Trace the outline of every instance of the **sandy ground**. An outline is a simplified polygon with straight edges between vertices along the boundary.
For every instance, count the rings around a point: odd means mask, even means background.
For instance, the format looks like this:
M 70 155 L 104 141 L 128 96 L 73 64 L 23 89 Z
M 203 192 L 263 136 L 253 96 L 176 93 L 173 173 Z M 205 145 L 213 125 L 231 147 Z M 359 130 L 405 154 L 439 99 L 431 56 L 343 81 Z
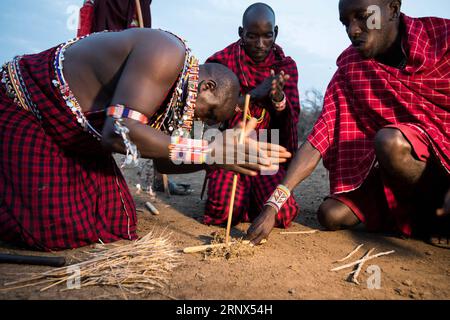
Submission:
M 27 288 L 11 291 L 0 291 L 0 299 L 184 299 L 193 300 L 216 299 L 254 299 L 258 300 L 275 299 L 291 300 L 304 299 L 450 299 L 450 251 L 434 247 L 417 240 L 408 240 L 377 234 L 369 234 L 360 228 L 353 231 L 331 232 L 321 232 L 305 235 L 281 235 L 279 229 L 273 230 L 268 244 L 256 248 L 253 255 L 234 259 L 205 260 L 202 254 L 182 255 L 182 264 L 174 271 L 167 287 L 157 291 L 136 296 L 125 293 L 119 289 L 108 287 L 94 287 L 62 292 L 63 286 L 40 292 L 40 287 Z M 169 198 L 159 192 L 155 204 L 161 213 L 158 217 L 146 211 L 139 212 L 139 234 L 143 235 L 152 230 L 166 230 L 171 233 L 175 246 L 180 249 L 209 242 L 213 232 L 221 228 L 205 226 L 198 221 L 202 217 L 204 202 L 199 199 L 204 173 L 198 173 L 189 175 L 170 177 L 175 181 L 191 183 L 194 189 L 193 195 L 188 197 L 173 196 Z M 328 191 L 328 178 L 325 169 L 321 167 L 301 186 L 294 191 L 300 201 L 302 212 L 289 231 L 300 231 L 320 228 L 314 212 Z M 395 254 L 376 259 L 365 265 L 361 273 L 360 286 L 346 281 L 349 271 L 331 272 L 333 261 L 344 257 L 359 244 L 364 244 L 363 249 L 350 262 L 362 256 L 369 248 L 376 248 L 377 252 L 395 250 Z M 0 286 L 9 281 L 19 279 L 29 272 L 47 271 L 47 267 L 14 266 L 5 264 L 0 266 Z M 370 276 L 365 270 L 372 264 L 380 268 L 381 289 L 370 289 L 367 282 Z M 60 252 L 72 263 L 74 257 L 83 257 L 83 252 L 90 248 Z M 149 199 L 148 194 L 140 194 L 135 196 L 138 208 L 142 208 Z M 242 224 L 232 230 L 233 236 L 242 236 L 250 225 Z M 30 252 L 13 249 L 3 245 L 0 252 L 26 254 Z M 136 193 L 134 172 L 128 172 L 132 193 Z

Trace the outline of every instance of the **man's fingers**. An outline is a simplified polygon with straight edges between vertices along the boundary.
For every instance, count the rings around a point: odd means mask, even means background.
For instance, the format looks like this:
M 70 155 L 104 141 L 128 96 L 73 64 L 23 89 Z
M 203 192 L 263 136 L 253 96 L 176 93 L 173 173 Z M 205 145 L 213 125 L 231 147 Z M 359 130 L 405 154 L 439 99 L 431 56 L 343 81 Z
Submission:
M 254 245 L 257 245 L 261 244 L 262 241 L 266 239 L 265 235 L 262 233 L 261 232 L 258 236 L 251 241 Z
M 292 155 L 285 147 L 278 145 L 269 143 L 261 142 L 259 144 L 259 148 L 262 150 L 266 151 L 268 156 L 270 157 L 273 155 L 278 155 L 283 157 L 290 158 L 292 157 Z
M 245 136 L 249 136 L 250 132 L 256 129 L 257 125 L 257 119 L 252 117 L 247 123 L 245 129 Z
M 442 209 L 437 209 L 436 211 L 436 215 L 439 217 L 443 217 L 445 216 L 445 212 L 444 209 L 440 208 Z
M 232 168 L 234 172 L 250 176 L 254 176 L 258 175 L 258 171 L 251 170 L 243 167 L 241 166 L 236 166 Z
M 275 165 L 283 163 L 285 163 L 289 160 L 287 158 L 275 156 L 276 157 L 269 157 L 268 160 L 269 160 L 271 165 Z
M 253 240 L 257 238 L 259 234 L 257 232 L 257 227 L 254 222 L 249 228 L 247 231 L 246 240 L 253 242 Z

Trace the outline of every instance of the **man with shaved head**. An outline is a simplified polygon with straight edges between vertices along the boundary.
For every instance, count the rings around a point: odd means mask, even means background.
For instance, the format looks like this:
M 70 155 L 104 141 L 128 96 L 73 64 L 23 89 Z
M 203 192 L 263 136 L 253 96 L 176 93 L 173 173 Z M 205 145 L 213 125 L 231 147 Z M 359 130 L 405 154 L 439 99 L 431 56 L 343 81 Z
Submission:
M 243 108 L 243 97 L 246 93 L 251 95 L 251 103 L 248 117 L 254 117 L 258 119 L 257 129 L 278 129 L 280 134 L 280 143 L 292 153 L 296 152 L 298 145 L 297 126 L 300 109 L 298 89 L 298 73 L 296 64 L 290 57 L 286 57 L 281 47 L 275 43 L 278 33 L 278 27 L 275 20 L 275 13 L 271 7 L 263 3 L 255 3 L 246 9 L 239 32 L 240 39 L 226 48 L 210 57 L 207 61 L 223 64 L 232 70 L 239 77 L 242 95 L 240 104 Z M 233 225 L 245 221 L 252 221 L 259 215 L 271 193 L 284 177 L 286 173 L 286 166 L 281 166 L 275 175 L 259 175 L 255 177 L 239 176 L 233 213 Z M 226 222 L 229 210 L 233 173 L 218 169 L 209 172 L 208 197 L 205 210 L 204 220 L 206 224 L 220 225 Z M 286 228 L 297 215 L 299 209 L 295 201 L 292 197 L 277 215 L 271 216 L 271 223 L 275 226 Z M 242 114 L 237 114 L 233 119 L 225 123 L 225 128 L 234 127 L 242 118 Z
M 283 185 L 290 190 L 306 179 L 322 159 L 330 174 L 331 195 L 323 202 L 318 211 L 319 222 L 329 230 L 336 230 L 353 227 L 362 221 L 370 231 L 395 231 L 407 236 L 425 236 L 429 238 L 435 232 L 449 234 L 448 218 L 450 213 L 450 51 L 450 20 L 436 18 L 411 18 L 401 12 L 401 0 L 340 0 L 339 5 L 340 19 L 352 43 L 337 60 L 338 69 L 330 83 L 326 93 L 323 111 L 307 141 L 300 149 L 291 164 Z M 271 222 L 262 219 L 255 222 L 249 231 L 249 237 L 255 244 L 268 237 L 273 226 Z M 276 215 L 275 209 L 267 205 L 261 215 Z M 436 230 L 435 225 L 440 226 L 442 230 Z
M 237 150 L 235 140 L 219 138 L 212 141 L 190 139 L 195 119 L 210 123 L 223 122 L 233 117 L 237 108 L 240 88 L 238 80 L 234 73 L 223 65 L 211 63 L 200 65 L 182 40 L 168 32 L 149 29 L 135 29 L 120 32 L 100 33 L 67 42 L 37 54 L 18 56 L 5 64 L 0 72 L 0 239 L 42 250 L 53 250 L 79 247 L 87 244 L 137 238 L 136 209 L 132 196 L 123 177 L 112 156 L 112 152 L 126 154 L 126 164 L 136 164 L 140 157 L 156 160 L 157 166 L 165 172 L 180 173 L 206 169 L 207 165 L 214 165 L 242 173 L 253 174 L 291 156 L 283 147 L 260 144 L 246 137 L 246 150 Z M 225 150 L 236 150 L 234 159 L 249 159 L 249 154 L 260 154 L 258 162 L 239 164 L 235 161 L 227 164 L 221 157 Z M 251 120 L 248 129 L 256 124 Z

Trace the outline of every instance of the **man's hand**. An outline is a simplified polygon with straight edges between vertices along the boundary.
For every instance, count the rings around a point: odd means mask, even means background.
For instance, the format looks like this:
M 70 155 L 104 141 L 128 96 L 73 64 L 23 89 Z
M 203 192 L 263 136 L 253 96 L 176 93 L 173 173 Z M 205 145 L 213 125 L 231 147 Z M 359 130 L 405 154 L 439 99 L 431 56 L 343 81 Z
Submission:
M 275 102 L 279 102 L 283 101 L 284 98 L 285 100 L 284 88 L 286 84 L 286 83 L 290 78 L 290 76 L 282 71 L 279 75 L 275 76 L 275 74 L 273 70 L 271 70 L 271 75 L 273 78 L 271 90 L 270 94 L 271 100 Z M 284 105 L 283 109 L 279 110 L 274 106 L 276 111 L 282 111 L 284 110 L 286 106 Z
M 254 245 L 260 244 L 262 240 L 267 240 L 270 233 L 273 229 L 275 225 L 276 219 L 276 213 L 275 209 L 269 206 L 266 206 L 263 211 L 254 221 L 250 227 L 247 232 L 247 240 L 251 241 Z
M 260 171 L 272 171 L 277 170 L 278 164 L 287 162 L 292 155 L 287 149 L 281 146 L 265 142 L 259 142 L 250 135 L 256 127 L 257 123 L 256 119 L 251 119 L 245 128 L 243 145 L 239 146 L 239 138 L 243 129 L 241 124 L 227 134 L 223 134 L 222 139 L 216 139 L 209 145 L 212 150 L 212 155 L 215 159 L 214 165 L 229 170 L 249 175 L 256 175 Z M 234 153 L 234 157 L 226 157 L 230 151 Z M 227 160 L 232 160 L 232 162 L 227 162 Z
M 284 97 L 284 88 L 287 82 L 291 77 L 281 70 L 280 74 L 276 75 L 274 70 L 271 70 L 271 75 L 264 80 L 263 82 L 250 92 L 251 96 L 252 96 L 252 100 L 258 101 L 262 101 L 268 99 L 278 102 L 282 101 Z
M 275 79 L 274 75 L 270 75 L 272 76 L 266 78 L 263 82 L 251 91 L 250 94 L 252 98 L 253 101 L 259 101 L 257 102 L 263 101 L 270 97 L 271 92 L 272 88 L 272 83 Z M 274 73 L 272 69 L 271 74 Z

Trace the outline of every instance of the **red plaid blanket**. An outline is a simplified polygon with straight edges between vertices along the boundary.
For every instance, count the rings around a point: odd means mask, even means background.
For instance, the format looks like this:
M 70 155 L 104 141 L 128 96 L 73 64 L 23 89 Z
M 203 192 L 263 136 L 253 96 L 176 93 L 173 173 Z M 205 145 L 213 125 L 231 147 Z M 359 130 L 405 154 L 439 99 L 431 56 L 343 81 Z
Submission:
M 326 93 L 323 111 L 308 139 L 322 154 L 325 166 L 330 172 L 331 194 L 348 192 L 358 188 L 368 175 L 375 162 L 374 139 L 376 133 L 385 126 L 395 124 L 409 124 L 419 128 L 428 135 L 432 142 L 432 152 L 449 173 L 450 168 L 450 144 L 449 140 L 450 130 L 450 20 L 436 18 L 411 18 L 403 15 L 402 20 L 406 27 L 406 32 L 403 42 L 405 51 L 409 53 L 407 67 L 403 70 L 381 64 L 372 59 L 363 59 L 353 47 L 346 49 L 337 61 L 338 69 L 329 86 Z
M 21 59 L 20 68 L 24 83 L 42 119 L 41 121 L 31 112 L 21 108 L 8 96 L 3 85 L 0 86 L 0 240 L 20 243 L 40 250 L 52 250 L 78 247 L 99 241 L 108 242 L 123 239 L 136 239 L 136 212 L 134 202 L 126 183 L 111 154 L 102 151 L 101 143 L 85 131 L 78 123 L 56 88 L 52 84 L 55 74 L 52 62 L 55 54 L 55 48 L 41 53 L 25 56 Z M 105 117 L 104 113 L 85 115 L 98 130 L 102 127 Z
M 298 144 L 297 124 L 299 119 L 300 107 L 298 85 L 298 73 L 295 61 L 289 57 L 286 57 L 281 47 L 277 45 L 271 52 L 264 62 L 260 63 L 253 62 L 240 45 L 240 40 L 210 57 L 206 62 L 213 62 L 223 64 L 232 70 L 238 77 L 240 81 L 242 94 L 246 94 L 263 82 L 269 75 L 272 68 L 277 74 L 282 71 L 291 76 L 290 80 L 286 84 L 284 91 L 286 95 L 288 106 L 287 118 L 279 120 L 271 119 L 270 113 L 267 112 L 262 122 L 258 125 L 257 129 L 280 129 L 280 143 L 293 153 L 297 152 Z M 250 105 L 250 111 L 253 117 L 260 118 L 264 109 L 269 110 L 273 110 L 272 106 L 257 104 Z M 242 120 L 242 115 L 238 114 L 228 123 L 228 127 L 233 127 Z

